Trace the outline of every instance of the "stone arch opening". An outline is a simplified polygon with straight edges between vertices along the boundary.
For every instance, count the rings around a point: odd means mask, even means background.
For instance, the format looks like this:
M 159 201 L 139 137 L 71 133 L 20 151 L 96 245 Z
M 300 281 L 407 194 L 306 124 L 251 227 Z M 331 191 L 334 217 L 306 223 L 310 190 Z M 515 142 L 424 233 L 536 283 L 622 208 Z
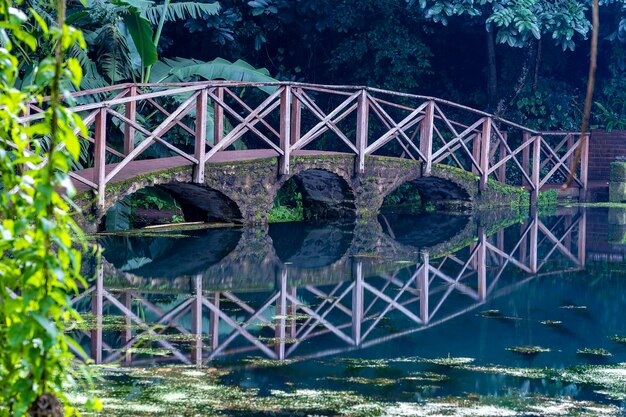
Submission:
M 172 223 L 184 221 L 184 214 L 180 205 L 174 196 L 156 186 L 147 186 L 125 195 L 109 207 L 106 211 L 100 222 L 98 229 L 109 231 L 135 229 L 158 224 Z
M 285 181 L 278 190 L 274 202 L 274 207 L 270 216 L 270 221 L 284 221 L 293 220 L 316 221 L 320 220 L 333 221 L 354 222 L 356 218 L 355 196 L 351 187 L 345 179 L 337 174 L 323 169 L 308 169 L 294 175 Z M 286 219 L 276 218 L 275 213 L 283 208 L 291 210 L 291 215 Z
M 272 239 L 275 252 L 280 261 L 298 268 L 312 269 L 325 267 L 333 264 L 342 258 L 348 250 L 352 241 L 354 224 L 308 224 L 304 223 L 296 225 L 281 223 L 269 225 L 269 235 Z
M 471 201 L 471 197 L 467 190 L 458 184 L 450 180 L 433 176 L 427 176 L 414 179 L 403 183 L 386 194 L 381 208 L 384 211 L 391 211 L 405 213 L 418 213 L 422 211 L 430 211 L 438 209 L 444 209 L 452 207 L 457 208 L 461 208 Z
M 176 238 L 170 237 L 166 234 L 156 237 L 109 235 L 100 238 L 99 242 L 103 249 L 103 255 L 107 262 L 114 267 L 117 271 L 109 271 L 111 276 L 120 271 L 140 278 L 160 278 L 171 279 L 201 274 L 228 256 L 237 246 L 241 238 L 242 232 L 240 228 L 214 228 L 205 230 L 191 230 L 183 232 L 183 238 L 178 231 Z
M 242 223 L 242 215 L 236 203 L 222 193 L 206 186 L 182 182 L 171 182 L 145 187 L 125 195 L 108 209 L 100 222 L 99 230 L 124 230 L 144 227 L 159 224 L 189 222 L 224 223 Z
M 466 228 L 470 221 L 470 217 L 466 215 L 436 212 L 425 212 L 418 214 L 395 213 L 385 214 L 379 214 L 378 219 L 384 232 L 388 235 L 396 242 L 406 246 L 421 249 L 431 248 L 449 241 L 453 242 Z
M 179 202 L 186 221 L 199 221 L 209 223 L 231 223 L 240 224 L 244 221 L 241 211 L 236 203 L 230 198 L 221 192 L 204 185 L 178 182 L 169 183 L 156 186 L 166 191 L 174 197 Z

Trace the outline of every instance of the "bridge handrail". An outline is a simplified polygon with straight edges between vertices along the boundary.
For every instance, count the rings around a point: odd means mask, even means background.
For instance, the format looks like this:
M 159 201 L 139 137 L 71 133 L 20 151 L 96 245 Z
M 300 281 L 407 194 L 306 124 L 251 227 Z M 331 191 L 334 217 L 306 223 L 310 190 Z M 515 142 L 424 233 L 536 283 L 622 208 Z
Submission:
M 588 138 L 573 139 L 579 132 L 555 132 L 534 130 L 486 112 L 443 99 L 364 86 L 326 85 L 292 82 L 260 82 L 201 81 L 182 83 L 128 83 L 71 93 L 68 98 L 76 99 L 94 96 L 99 101 L 71 106 L 74 112 L 85 112 L 84 125 L 95 124 L 94 138 L 87 135 L 84 139 L 94 144 L 94 159 L 93 180 L 74 172 L 70 173 L 72 178 L 97 191 L 100 205 L 104 204 L 105 186 L 132 161 L 157 142 L 194 165 L 194 182 L 204 179 L 204 163 L 249 133 L 255 136 L 280 156 L 280 173 L 289 175 L 290 153 L 302 149 L 326 133 L 333 133 L 357 158 L 356 171 L 364 172 L 366 158 L 393 142 L 402 148 L 402 157 L 423 162 L 423 175 L 429 175 L 435 164 L 456 164 L 459 168 L 472 171 L 479 176 L 479 190 L 484 190 L 491 177 L 500 182 L 507 182 L 507 164 L 511 163 L 536 200 L 540 189 L 548 182 L 570 174 L 574 149 L 584 139 L 583 162 L 575 181 L 581 188 L 586 189 Z M 153 131 L 136 119 L 138 102 L 146 103 L 166 118 Z M 193 155 L 163 139 L 173 127 L 179 127 L 195 138 Z M 124 152 L 114 149 L 107 144 L 107 117 L 117 119 L 124 127 Z M 22 123 L 32 123 L 45 117 L 45 104 L 49 98 L 44 98 L 36 103 L 29 103 L 28 110 L 18 121 Z M 260 105 L 247 104 L 232 88 L 260 88 L 268 95 Z M 342 102 L 325 111 L 321 103 L 309 92 L 324 93 L 342 97 Z M 356 114 L 356 137 L 347 137 L 337 125 L 351 114 Z M 206 117 L 209 105 L 214 108 L 214 144 L 206 143 Z M 301 113 L 304 109 L 313 115 L 314 127 L 301 134 Z M 169 111 L 155 100 L 159 98 L 178 96 L 177 110 Z M 281 127 L 274 127 L 265 118 L 278 109 Z M 105 170 L 107 153 L 121 159 L 120 163 Z M 182 120 L 195 110 L 195 129 L 188 126 Z M 226 133 L 223 126 L 227 118 L 238 122 Z M 462 121 L 458 121 L 460 114 L 445 114 L 449 108 L 463 110 Z M 418 102 L 396 102 L 388 97 L 409 98 Z M 521 138 L 509 143 L 510 132 L 521 133 Z M 550 137 L 561 138 L 555 147 L 547 142 Z M 144 134 L 144 139 L 135 146 L 136 133 Z M 101 95 L 117 92 L 115 97 L 102 100 Z M 371 137 L 379 134 L 381 124 L 384 132 L 380 137 Z M 328 101 L 327 107 L 336 101 Z
M 86 111 L 136 101 L 147 98 L 145 94 L 150 94 L 150 98 L 177 94 L 213 87 L 277 87 L 288 86 L 306 88 L 321 88 L 337 92 L 341 90 L 363 91 L 434 102 L 474 113 L 478 115 L 491 118 L 496 121 L 532 134 L 538 135 L 543 134 L 555 135 L 559 132 L 538 131 L 493 114 L 448 100 L 441 99 L 437 97 L 400 92 L 372 87 L 355 85 L 329 85 L 295 82 L 244 82 L 219 80 L 215 81 L 181 82 L 177 83 L 125 83 L 117 85 L 79 91 L 70 93 L 68 97 L 74 98 L 105 93 L 134 87 L 139 88 L 176 88 L 172 90 L 162 90 L 162 94 L 150 93 L 127 97 L 105 100 L 101 102 L 71 107 L 75 112 Z M 29 122 L 43 118 L 43 115 L 30 115 L 19 118 L 19 122 Z M 43 97 L 42 102 L 48 102 L 51 97 Z

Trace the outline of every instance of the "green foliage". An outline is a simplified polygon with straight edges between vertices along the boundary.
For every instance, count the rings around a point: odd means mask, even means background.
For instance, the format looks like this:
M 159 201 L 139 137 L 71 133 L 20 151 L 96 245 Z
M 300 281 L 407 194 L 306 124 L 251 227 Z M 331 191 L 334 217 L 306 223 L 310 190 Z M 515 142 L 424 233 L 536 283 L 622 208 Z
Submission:
M 141 59 L 143 67 L 148 67 L 154 64 L 157 60 L 157 53 L 156 46 L 152 41 L 154 35 L 151 24 L 147 20 L 136 13 L 129 13 L 124 16 L 124 21 L 130 34 L 137 52 Z
M 155 82 L 183 82 L 192 81 L 200 79 L 209 80 L 223 79 L 225 80 L 255 82 L 272 82 L 277 80 L 269 76 L 269 72 L 265 69 L 258 69 L 253 67 L 244 61 L 238 60 L 232 63 L 222 58 L 218 58 L 209 62 L 204 62 L 194 59 L 177 58 L 173 59 L 165 59 L 156 64 L 152 76 L 151 80 Z
M 173 223 L 181 223 L 185 222 L 185 220 L 184 216 L 180 215 L 173 215 L 171 221 Z
M 125 197 L 112 206 L 106 213 L 105 222 L 105 230 L 109 231 L 120 230 L 126 230 L 134 228 L 138 226 L 136 213 L 137 209 L 161 210 L 181 210 L 177 202 L 166 192 L 153 187 L 147 187 Z M 183 220 L 171 222 L 183 222 L 185 218 L 181 215 L 173 215 Z
M 527 89 L 521 97 L 516 101 L 516 108 L 513 112 L 516 120 L 528 127 L 543 130 L 558 130 L 575 131 L 579 129 L 580 118 L 582 115 L 582 106 L 583 98 L 575 91 L 571 91 L 571 88 L 564 83 L 554 80 L 547 80 L 540 83 L 534 92 Z
M 304 210 L 302 200 L 302 195 L 298 190 L 297 185 L 293 179 L 289 179 L 279 191 L 275 201 L 274 206 L 268 214 L 268 221 L 271 223 L 281 222 L 300 221 L 304 220 Z
M 162 210 L 171 210 L 180 209 L 180 208 L 174 199 L 168 193 L 152 187 L 148 187 L 140 190 L 131 195 L 131 207 L 134 209 L 138 208 Z
M 540 39 L 543 35 L 547 35 L 560 45 L 563 50 L 575 48 L 575 35 L 585 38 L 592 28 L 586 14 L 589 4 L 582 0 L 565 0 L 557 2 L 550 0 L 519 0 L 515 1 L 501 0 L 476 0 L 460 1 L 438 0 L 420 0 L 419 4 L 428 19 L 447 25 L 449 18 L 453 16 L 468 17 L 480 26 L 484 24 L 487 30 L 495 30 L 497 42 L 514 47 L 524 47 L 530 39 Z M 410 4 L 416 3 L 416 0 L 406 0 Z
M 600 81 L 600 92 L 598 99 L 595 103 L 595 121 L 600 127 L 609 131 L 615 129 L 626 130 L 626 78 L 624 74 L 626 71 L 626 46 L 622 43 L 618 43 L 611 46 L 611 59 L 609 67 L 609 78 Z M 624 19 L 624 30 L 626 33 L 626 16 Z
M 75 45 L 85 47 L 82 33 L 64 24 L 64 4 L 57 1 L 58 24 L 49 24 L 31 8 L 27 13 L 19 9 L 20 3 L 2 0 L 0 4 L 0 35 L 3 47 L 0 51 L 0 172 L 5 191 L 0 198 L 0 319 L 0 416 L 21 416 L 39 411 L 35 402 L 47 399 L 58 408 L 62 401 L 66 416 L 74 413 L 64 394 L 65 388 L 74 384 L 77 366 L 69 349 L 83 350 L 63 332 L 71 320 L 81 320 L 78 314 L 72 307 L 70 295 L 86 284 L 80 274 L 81 252 L 76 246 L 81 232 L 70 217 L 71 203 L 69 199 L 74 191 L 67 172 L 72 160 L 78 157 L 81 148 L 74 129 L 85 130 L 80 118 L 61 104 L 62 88 L 68 85 L 78 86 L 82 74 L 76 58 L 63 59 L 64 53 Z M 45 118 L 28 126 L 20 125 L 18 119 L 28 101 L 39 101 L 45 95 L 51 95 L 50 105 L 45 110 Z M 15 54 L 30 50 L 33 56 L 42 55 L 41 59 L 33 64 L 32 84 L 21 86 L 21 91 L 15 88 L 18 77 L 18 60 Z M 55 56 L 48 55 L 48 51 L 38 49 L 38 44 L 55 45 Z M 48 145 L 44 150 L 41 139 L 49 136 Z M 37 38 L 31 31 L 34 27 L 37 31 Z M 89 404 L 98 406 L 93 399 Z
M 554 190 L 549 190 L 543 191 L 538 194 L 538 203 L 537 201 L 538 206 L 556 206 L 558 201 L 558 191 L 553 189 Z
M 384 198 L 383 207 L 388 207 L 392 206 L 405 205 L 421 206 L 422 202 L 421 197 L 417 189 L 410 183 L 404 183 L 398 187 Z

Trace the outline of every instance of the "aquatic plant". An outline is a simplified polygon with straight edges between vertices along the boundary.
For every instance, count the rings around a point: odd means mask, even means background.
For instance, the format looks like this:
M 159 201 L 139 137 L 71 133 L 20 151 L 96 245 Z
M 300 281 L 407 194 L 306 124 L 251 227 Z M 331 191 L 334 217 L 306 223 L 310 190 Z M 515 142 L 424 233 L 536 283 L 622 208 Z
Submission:
M 554 320 L 543 320 L 538 322 L 542 323 L 541 324 L 552 327 L 559 327 L 562 325 L 562 321 Z
M 104 413 L 109 417 L 131 416 L 136 417 L 155 417 L 175 415 L 209 415 L 217 417 L 240 415 L 328 415 L 356 417 L 395 416 L 516 416 L 540 415 L 547 416 L 576 415 L 580 417 L 619 416 L 619 409 L 612 405 L 604 405 L 589 401 L 578 401 L 565 397 L 553 398 L 540 395 L 528 395 L 521 393 L 508 393 L 496 396 L 484 396 L 474 395 L 432 398 L 424 402 L 398 402 L 372 398 L 350 391 L 340 390 L 295 388 L 291 389 L 273 389 L 266 395 L 260 395 L 259 390 L 223 385 L 218 381 L 228 372 L 211 368 L 200 368 L 181 366 L 172 366 L 157 368 L 133 368 L 125 370 L 118 368 L 97 368 L 109 382 L 100 384 L 99 393 L 105 400 Z M 394 380 L 389 378 L 373 378 L 350 377 L 342 379 L 358 385 L 373 384 L 384 388 L 393 385 Z M 77 405 L 85 400 L 79 392 L 72 392 L 71 397 Z M 419 392 L 437 389 L 436 385 L 427 385 L 416 388 Z M 123 376 L 118 380 L 115 376 Z
M 429 363 L 442 366 L 448 366 L 452 367 L 464 365 L 474 362 L 475 360 L 474 358 L 460 357 L 453 357 L 449 355 L 447 357 L 439 358 L 421 359 L 420 362 Z
M 505 320 L 521 320 L 523 319 L 519 317 L 509 316 L 505 316 L 501 311 L 497 310 L 485 310 L 480 313 L 481 317 L 498 319 Z
M 545 348 L 538 346 L 516 346 L 512 347 L 505 348 L 507 349 L 505 350 L 513 352 L 517 354 L 526 355 L 535 355 L 539 353 L 550 352 L 550 348 Z
M 610 352 L 605 349 L 601 348 L 583 348 L 577 350 L 577 354 L 583 355 L 600 356 L 613 356 Z
M 622 344 L 626 344 L 626 336 L 622 336 L 614 335 L 615 336 L 610 336 L 609 339 L 610 340 L 614 342 Z

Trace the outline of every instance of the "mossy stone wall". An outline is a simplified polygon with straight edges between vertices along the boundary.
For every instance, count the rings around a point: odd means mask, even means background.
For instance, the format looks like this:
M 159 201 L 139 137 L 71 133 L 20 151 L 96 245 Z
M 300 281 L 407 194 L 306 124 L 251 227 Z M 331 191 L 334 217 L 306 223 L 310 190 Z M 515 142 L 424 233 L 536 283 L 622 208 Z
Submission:
M 620 162 L 612 162 L 610 165 L 609 201 L 615 203 L 619 203 L 626 202 L 626 162 Z

